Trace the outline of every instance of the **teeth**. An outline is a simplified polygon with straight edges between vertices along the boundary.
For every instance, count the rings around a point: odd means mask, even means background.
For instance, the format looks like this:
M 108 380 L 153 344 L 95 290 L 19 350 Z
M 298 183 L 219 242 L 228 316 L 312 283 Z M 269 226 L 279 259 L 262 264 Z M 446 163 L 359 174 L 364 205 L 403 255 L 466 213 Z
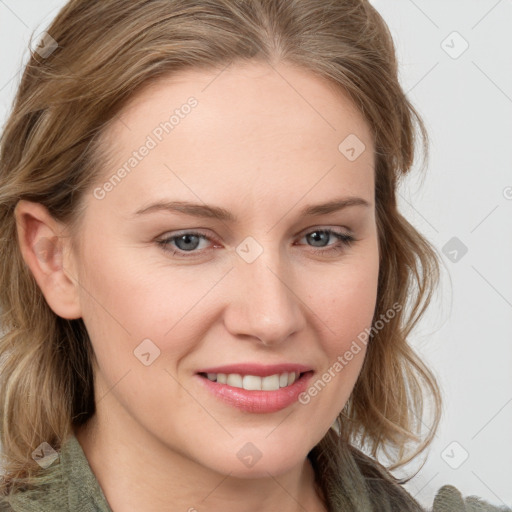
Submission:
M 295 372 L 284 372 L 281 374 L 276 374 L 266 377 L 262 377 L 250 375 L 230 374 L 223 374 L 207 373 L 207 378 L 211 381 L 229 385 L 231 386 L 248 390 L 256 390 L 273 391 L 292 385 L 297 379 L 299 374 Z
M 243 377 L 242 384 L 243 389 L 250 390 L 261 390 L 262 388 L 262 378 L 257 376 L 247 375 Z
M 243 379 L 241 375 L 237 374 L 231 374 L 227 375 L 227 385 L 239 388 L 243 388 Z
M 280 388 L 280 377 L 278 374 L 274 374 L 276 375 L 269 376 L 262 378 L 261 377 L 262 386 L 262 390 L 270 391 L 277 390 Z

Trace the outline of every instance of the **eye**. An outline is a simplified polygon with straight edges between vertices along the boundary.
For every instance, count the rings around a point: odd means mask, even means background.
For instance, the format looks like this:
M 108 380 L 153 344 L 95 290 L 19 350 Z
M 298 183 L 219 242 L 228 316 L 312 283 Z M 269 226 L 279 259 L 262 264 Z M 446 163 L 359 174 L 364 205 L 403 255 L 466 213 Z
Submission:
M 212 247 L 201 247 L 201 241 L 214 243 L 213 239 L 203 233 L 196 231 L 187 231 L 157 241 L 157 244 L 164 250 L 178 257 L 193 257 L 212 249 Z M 310 244 L 311 242 L 312 252 L 320 254 L 335 254 L 341 252 L 357 240 L 351 235 L 331 229 L 316 229 L 303 236 L 301 240 L 306 238 Z M 335 238 L 335 243 L 331 244 L 328 243 L 331 238 Z
M 353 236 L 345 233 L 330 229 L 318 229 L 309 232 L 302 238 L 304 238 L 313 243 L 313 253 L 324 254 L 338 253 L 342 251 L 347 247 L 351 246 L 356 240 Z M 326 244 L 332 236 L 338 241 L 333 244 Z
M 164 250 L 169 252 L 173 255 L 181 255 L 185 253 L 189 253 L 204 252 L 202 251 L 197 251 L 201 241 L 202 240 L 212 241 L 209 237 L 199 232 L 192 231 L 190 232 L 184 232 L 180 234 L 171 236 L 158 241 L 157 242 Z M 178 247 L 176 251 L 174 247 Z M 174 246 L 170 244 L 176 244 Z

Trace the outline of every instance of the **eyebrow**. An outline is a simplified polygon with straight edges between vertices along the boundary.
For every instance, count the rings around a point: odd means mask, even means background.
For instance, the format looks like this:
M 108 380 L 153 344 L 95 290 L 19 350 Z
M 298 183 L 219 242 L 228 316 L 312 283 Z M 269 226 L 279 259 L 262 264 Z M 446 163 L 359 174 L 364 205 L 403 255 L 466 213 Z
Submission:
M 210 205 L 180 201 L 161 201 L 139 209 L 135 214 L 137 216 L 161 211 L 176 212 L 196 217 L 216 219 L 223 221 L 235 223 L 238 219 L 231 212 L 221 207 Z M 355 206 L 362 206 L 367 208 L 372 205 L 362 198 L 356 197 L 347 197 L 345 198 L 337 198 L 325 203 L 313 205 L 309 205 L 300 210 L 300 216 L 318 216 L 327 214 Z

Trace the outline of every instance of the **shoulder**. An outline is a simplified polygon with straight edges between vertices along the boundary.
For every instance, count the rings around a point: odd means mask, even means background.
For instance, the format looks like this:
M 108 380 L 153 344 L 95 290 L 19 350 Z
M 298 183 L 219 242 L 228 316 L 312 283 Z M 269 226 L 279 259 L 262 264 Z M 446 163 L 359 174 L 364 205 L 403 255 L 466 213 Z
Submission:
M 59 451 L 59 455 L 53 464 L 37 475 L 30 487 L 23 490 L 19 490 L 8 496 L 0 497 L 0 512 L 38 512 L 88 510 L 94 510 L 100 512 L 111 512 L 101 489 L 91 470 L 86 457 L 76 437 L 73 435 L 68 438 Z
M 353 449 L 353 455 L 364 477 L 372 495 L 376 497 L 379 504 L 386 503 L 388 507 L 375 508 L 375 510 L 412 510 L 416 511 L 425 510 L 420 505 L 406 490 L 402 485 L 406 482 L 397 480 L 384 466 L 360 451 Z M 445 485 L 438 490 L 434 500 L 433 507 L 429 512 L 512 512 L 512 508 L 506 505 L 500 506 L 493 505 L 475 496 L 463 497 L 461 493 L 455 486 Z
M 0 497 L 0 512 L 40 512 L 48 510 L 66 510 L 66 501 L 65 488 L 62 484 L 62 469 L 60 464 L 56 464 L 50 468 L 47 468 L 44 473 L 34 477 L 31 484 L 23 488 L 11 492 L 11 494 Z
M 13 512 L 14 509 L 11 506 L 8 502 L 7 502 L 5 497 L 0 497 L 0 512 Z
M 434 500 L 433 508 L 432 512 L 512 512 L 512 508 L 494 506 L 476 497 L 472 496 L 464 498 L 459 490 L 452 486 L 447 485 L 439 489 Z

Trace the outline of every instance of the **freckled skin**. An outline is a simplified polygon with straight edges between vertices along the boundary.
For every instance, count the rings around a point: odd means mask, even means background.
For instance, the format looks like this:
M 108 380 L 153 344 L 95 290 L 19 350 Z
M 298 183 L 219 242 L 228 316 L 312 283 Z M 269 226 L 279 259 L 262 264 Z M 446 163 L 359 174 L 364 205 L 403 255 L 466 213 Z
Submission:
M 103 184 L 166 118 L 192 96 L 199 102 L 102 201 L 87 195 L 81 249 L 70 264 L 79 280 L 80 308 L 96 354 L 96 385 L 97 415 L 77 435 L 113 510 L 239 510 L 239 497 L 244 495 L 244 510 L 298 510 L 299 506 L 269 475 L 273 475 L 307 510 L 323 510 L 313 492 L 313 474 L 305 456 L 323 437 L 350 395 L 366 353 L 363 349 L 307 406 L 298 403 L 272 414 L 249 414 L 223 403 L 204 389 L 195 372 L 200 368 L 246 362 L 266 364 L 299 363 L 311 366 L 319 378 L 371 322 L 376 302 L 379 253 L 375 218 L 373 145 L 370 130 L 348 99 L 326 82 L 308 72 L 281 63 L 277 68 L 294 89 L 267 64 L 233 65 L 223 72 L 187 71 L 151 86 L 133 99 L 106 136 L 116 160 L 104 173 Z M 221 206 L 238 217 L 235 223 L 163 212 L 134 216 L 135 211 L 157 200 L 179 200 Z M 346 196 L 361 197 L 370 203 L 370 208 L 356 207 L 317 217 L 299 217 L 300 208 Z M 335 253 L 314 253 L 323 247 L 308 234 L 318 228 L 352 232 L 357 241 Z M 171 254 L 180 247 L 169 242 L 167 252 L 155 241 L 189 230 L 199 230 L 211 239 L 201 241 L 193 256 Z M 349 134 L 356 134 L 367 150 L 351 162 L 337 148 Z M 247 263 L 235 250 L 250 235 L 264 251 L 253 263 Z M 161 354 L 147 367 L 133 353 L 144 339 L 151 339 Z M 236 454 L 250 441 L 263 456 L 253 467 L 245 467 Z M 334 246 L 339 241 L 332 235 L 323 244 Z

